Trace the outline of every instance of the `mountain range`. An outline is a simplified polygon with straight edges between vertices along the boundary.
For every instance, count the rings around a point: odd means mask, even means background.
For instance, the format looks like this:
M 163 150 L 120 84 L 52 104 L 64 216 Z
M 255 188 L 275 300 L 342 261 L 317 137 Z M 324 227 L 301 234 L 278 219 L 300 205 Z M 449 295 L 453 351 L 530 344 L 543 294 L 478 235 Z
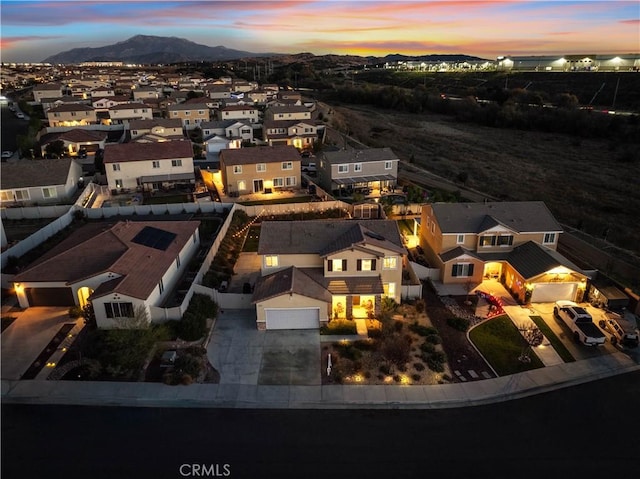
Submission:
M 249 58 L 278 56 L 283 57 L 290 56 L 299 59 L 305 55 L 316 57 L 312 54 L 287 55 L 271 53 L 259 53 L 230 49 L 223 46 L 212 47 L 196 43 L 182 38 L 141 35 L 137 35 L 124 41 L 102 47 L 92 48 L 76 48 L 47 57 L 43 62 L 52 63 L 70 64 L 94 61 L 108 61 L 147 64 L 164 64 L 200 61 L 223 61 Z M 389 61 L 409 60 L 428 61 L 462 61 L 481 60 L 480 58 L 466 55 L 436 54 L 417 56 L 410 56 L 398 54 L 392 54 L 384 57 L 359 57 L 351 55 L 342 56 L 368 63 L 375 63 Z M 324 55 L 329 58 L 336 55 Z

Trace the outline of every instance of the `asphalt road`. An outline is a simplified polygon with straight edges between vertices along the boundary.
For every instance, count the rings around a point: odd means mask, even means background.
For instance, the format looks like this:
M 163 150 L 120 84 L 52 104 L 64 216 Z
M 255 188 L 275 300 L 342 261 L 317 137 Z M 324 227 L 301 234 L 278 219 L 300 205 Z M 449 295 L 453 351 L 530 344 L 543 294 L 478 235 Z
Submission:
M 579 477 L 583 479 L 609 477 L 628 478 L 637 475 L 640 417 L 637 411 L 637 401 L 640 396 L 640 371 L 516 401 L 481 407 L 429 411 L 381 410 L 342 411 L 304 410 L 147 409 L 104 407 L 2 405 L 2 479 L 25 478 L 144 478 L 217 477 L 246 478 L 386 478 L 423 477 L 452 478 L 502 478 Z

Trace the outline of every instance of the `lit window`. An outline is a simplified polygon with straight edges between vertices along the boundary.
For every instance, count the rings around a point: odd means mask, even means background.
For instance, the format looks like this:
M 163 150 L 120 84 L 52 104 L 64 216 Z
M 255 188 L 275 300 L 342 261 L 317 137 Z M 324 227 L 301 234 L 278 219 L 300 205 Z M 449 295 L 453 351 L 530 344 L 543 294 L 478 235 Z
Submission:
M 336 259 L 332 260 L 328 260 L 328 270 L 331 271 L 336 271 L 338 272 L 347 271 L 347 260 L 345 259 Z
M 277 267 L 278 265 L 278 256 L 266 256 L 265 259 L 265 266 L 268 267 Z
M 457 236 L 456 243 L 459 244 L 464 244 L 465 235 L 461 234 L 460 234 L 458 235 Z
M 264 163 L 260 163 L 256 164 L 256 171 L 259 172 L 265 172 L 266 170 L 266 164 Z
M 482 236 L 480 239 L 480 246 L 483 247 L 495 246 L 496 244 L 496 236 Z
M 175 159 L 171 161 L 172 167 L 181 167 L 182 165 L 182 160 L 180 159 Z
M 115 187 L 118 188 L 123 188 L 123 180 L 121 179 L 115 179 Z
M 0 192 L 0 200 L 3 201 L 11 201 L 13 200 L 13 196 L 11 191 L 9 190 L 4 191 Z
M 348 173 L 349 171 L 349 165 L 347 164 L 340 164 L 342 165 L 338 165 L 338 172 L 341 173 Z
M 358 259 L 357 262 L 357 270 L 360 271 L 375 271 L 376 267 L 376 260 L 374 259 Z
M 556 235 L 555 233 L 545 233 L 544 235 L 543 244 L 554 244 Z
M 233 168 L 233 173 L 236 174 L 241 174 L 242 172 L 242 165 L 234 165 Z
M 396 291 L 396 284 L 392 282 L 390 283 L 384 283 L 383 285 L 384 295 L 388 297 L 395 297 Z
M 469 277 L 473 276 L 474 265 L 470 263 L 461 263 L 452 265 L 452 273 L 451 273 L 453 277 Z
M 383 268 L 386 269 L 397 269 L 398 258 L 396 256 L 393 256 L 389 257 L 385 257 L 383 261 Z

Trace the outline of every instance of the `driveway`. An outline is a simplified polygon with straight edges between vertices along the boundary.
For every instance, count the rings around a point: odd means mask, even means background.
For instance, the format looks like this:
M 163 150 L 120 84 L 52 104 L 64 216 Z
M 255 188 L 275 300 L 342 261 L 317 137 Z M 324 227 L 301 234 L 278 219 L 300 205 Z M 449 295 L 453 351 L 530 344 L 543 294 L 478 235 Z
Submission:
M 33 362 L 54 337 L 62 325 L 69 323 L 75 323 L 83 319 L 70 319 L 68 313 L 68 307 L 32 307 L 23 311 L 3 313 L 3 316 L 14 316 L 18 318 L 1 334 L 1 379 L 19 379 L 27 370 Z
M 255 319 L 255 310 L 226 310 L 217 317 L 211 341 L 208 346 L 208 357 L 210 362 L 220 374 L 220 384 L 269 385 L 320 385 L 320 342 L 319 331 L 299 330 L 260 331 L 256 329 Z

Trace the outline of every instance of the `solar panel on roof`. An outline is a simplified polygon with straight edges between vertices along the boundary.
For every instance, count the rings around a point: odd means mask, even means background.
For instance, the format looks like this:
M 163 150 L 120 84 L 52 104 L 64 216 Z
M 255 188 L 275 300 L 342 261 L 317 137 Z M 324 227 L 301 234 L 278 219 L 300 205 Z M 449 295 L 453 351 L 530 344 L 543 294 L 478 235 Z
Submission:
M 132 242 L 145 246 L 164 251 L 168 248 L 170 244 L 174 241 L 177 236 L 177 234 L 163 230 L 154 227 L 146 226 L 132 239 Z

